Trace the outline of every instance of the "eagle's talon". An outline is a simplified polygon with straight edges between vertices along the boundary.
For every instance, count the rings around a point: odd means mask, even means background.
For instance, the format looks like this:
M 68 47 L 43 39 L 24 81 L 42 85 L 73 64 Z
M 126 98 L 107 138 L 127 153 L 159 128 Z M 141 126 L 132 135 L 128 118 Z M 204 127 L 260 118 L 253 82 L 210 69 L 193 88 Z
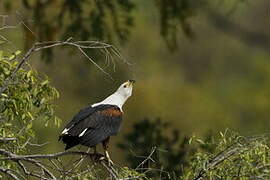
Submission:
M 114 163 L 111 159 L 107 159 L 108 163 L 109 166 L 113 166 L 114 164 Z
M 105 155 L 107 162 L 108 160 L 108 165 L 111 166 L 114 164 L 109 155 L 108 151 L 106 149 L 105 151 Z
M 114 165 L 114 162 L 108 157 L 103 156 L 99 158 L 98 161 L 107 161 L 109 166 Z
M 102 161 L 107 159 L 103 156 L 99 158 L 99 161 Z

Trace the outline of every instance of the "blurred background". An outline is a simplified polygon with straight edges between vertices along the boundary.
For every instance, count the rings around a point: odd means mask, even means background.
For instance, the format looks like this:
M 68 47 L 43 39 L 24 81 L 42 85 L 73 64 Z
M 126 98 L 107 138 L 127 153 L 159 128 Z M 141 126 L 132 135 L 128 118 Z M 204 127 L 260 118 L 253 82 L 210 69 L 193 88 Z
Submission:
M 113 80 L 99 70 L 76 50 L 69 47 L 63 47 L 43 52 L 32 57 L 30 63 L 41 72 L 49 76 L 53 85 L 60 91 L 60 97 L 57 102 L 56 113 L 63 121 L 61 127 L 53 127 L 45 128 L 43 124 L 35 123 L 39 142 L 51 142 L 41 150 L 47 152 L 61 151 L 64 147 L 62 143 L 57 142 L 58 136 L 65 124 L 83 107 L 102 100 L 115 91 L 122 82 L 131 79 L 136 79 L 133 95 L 124 106 L 124 121 L 120 134 L 112 139 L 110 151 L 112 156 L 115 161 L 125 165 L 126 161 L 122 152 L 127 149 L 126 153 L 132 152 L 132 141 L 121 148 L 116 145 L 127 141 L 124 135 L 134 131 L 134 124 L 147 120 L 155 124 L 159 118 L 161 122 L 168 123 L 184 136 L 204 136 L 210 132 L 215 133 L 229 128 L 246 135 L 262 133 L 268 133 L 270 126 L 270 30 L 270 0 L 255 1 L 241 0 L 142 0 L 133 1 L 129 0 L 98 0 L 94 1 L 88 0 L 81 1 L 65 0 L 23 0 L 19 1 L 1 0 L 0 4 L 1 14 L 1 22 L 17 28 L 0 31 L 2 36 L 9 37 L 5 41 L 2 37 L 0 47 L 9 51 L 26 50 L 36 41 L 45 41 L 64 40 L 71 36 L 75 40 L 95 40 L 112 44 L 121 52 L 123 59 L 115 56 L 109 58 L 101 51 L 93 49 L 86 52 L 113 77 Z M 163 133 L 170 135 L 170 129 L 166 129 Z M 136 126 L 138 131 L 145 126 Z

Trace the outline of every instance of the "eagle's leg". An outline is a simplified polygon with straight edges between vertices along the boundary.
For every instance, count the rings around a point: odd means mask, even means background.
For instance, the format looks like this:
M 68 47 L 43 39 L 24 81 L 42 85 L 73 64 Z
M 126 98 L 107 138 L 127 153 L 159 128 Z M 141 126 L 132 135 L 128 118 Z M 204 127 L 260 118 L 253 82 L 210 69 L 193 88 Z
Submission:
M 93 156 L 94 164 L 97 160 L 98 162 L 99 157 L 97 153 L 97 151 L 96 146 L 94 146 L 92 147 L 93 151 Z
M 93 155 L 95 156 L 93 156 L 96 161 L 98 158 L 96 146 L 91 147 L 93 148 Z
M 93 146 L 93 150 L 95 152 L 93 152 L 95 156 L 97 153 L 97 151 L 96 146 Z
M 110 165 L 108 166 L 113 165 L 113 161 L 111 160 L 107 149 L 108 149 L 108 148 L 110 137 L 107 138 L 102 142 L 104 150 L 105 156 L 107 159 L 109 164 Z

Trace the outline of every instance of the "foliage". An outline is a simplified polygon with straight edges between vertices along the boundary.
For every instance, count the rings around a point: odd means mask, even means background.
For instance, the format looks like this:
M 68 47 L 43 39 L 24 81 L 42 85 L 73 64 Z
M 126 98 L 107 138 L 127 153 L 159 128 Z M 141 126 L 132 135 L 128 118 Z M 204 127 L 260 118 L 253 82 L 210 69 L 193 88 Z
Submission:
M 85 40 L 90 37 L 109 41 L 114 40 L 126 41 L 130 33 L 130 29 L 134 24 L 135 19 L 134 12 L 141 2 L 140 1 L 136 2 L 128 0 L 114 0 L 108 1 L 104 0 L 96 1 L 85 0 L 81 1 L 65 0 L 58 0 L 53 2 L 49 1 L 36 0 L 32 1 L 28 0 L 21 0 L 21 3 L 25 9 L 32 13 L 29 15 L 38 20 L 36 26 L 38 26 L 38 37 L 42 40 L 54 40 L 56 35 L 55 32 L 64 35 L 71 34 L 78 35 Z M 247 2 L 244 0 L 220 1 L 215 2 L 207 0 L 180 0 L 176 1 L 160 0 L 153 0 L 153 3 L 158 10 L 160 17 L 160 23 L 161 35 L 168 41 L 174 42 L 177 38 L 176 34 L 180 27 L 186 36 L 193 37 L 193 31 L 190 25 L 190 18 L 195 16 L 199 10 L 206 9 L 207 6 L 217 4 L 217 9 L 227 9 L 226 13 L 235 10 L 239 3 Z M 10 10 L 16 7 L 16 3 L 9 1 L 4 1 L 4 5 L 5 9 Z M 55 22 L 51 22 L 52 19 L 56 20 Z M 58 9 L 54 8 L 57 4 Z M 47 12 L 54 12 L 50 14 Z M 63 31 L 60 29 L 64 27 Z
M 4 148 L 18 154 L 21 154 L 29 151 L 29 143 L 36 143 L 35 134 L 32 127 L 35 121 L 43 121 L 46 127 L 50 124 L 59 125 L 60 121 L 61 120 L 54 115 L 54 106 L 53 101 L 59 96 L 57 90 L 49 85 L 49 81 L 47 77 L 36 72 L 30 65 L 26 65 L 25 67 L 18 70 L 17 73 L 13 74 L 18 64 L 17 60 L 20 53 L 20 51 L 18 51 L 13 54 L 8 54 L 0 50 L 0 82 L 1 92 L 0 103 L 0 115 L 1 119 L 0 124 L 0 148 Z M 5 167 L 9 167 L 13 165 L 1 160 L 0 166 Z
M 28 18 L 32 18 L 36 19 L 34 26 L 37 29 L 36 34 L 37 32 L 38 41 L 50 41 L 60 37 L 68 38 L 72 34 L 73 38 L 78 38 L 82 40 L 92 40 L 117 41 L 124 42 L 127 38 L 129 33 L 129 29 L 133 24 L 133 19 L 132 12 L 134 9 L 134 3 L 129 0 L 114 0 L 108 1 L 104 0 L 96 1 L 87 0 L 79 1 L 68 0 L 46 1 L 36 0 L 32 1 L 26 0 L 22 0 L 21 3 L 28 13 Z M 5 1 L 4 3 L 7 10 L 12 10 L 18 4 L 10 1 Z M 56 5 L 60 8 L 55 8 Z
M 186 41 L 182 39 L 182 45 L 177 56 L 173 57 L 163 51 L 163 47 L 158 39 L 153 40 L 152 29 L 143 27 L 143 37 L 135 39 L 137 47 L 131 45 L 135 52 L 132 57 L 148 63 L 143 64 L 137 63 L 144 69 L 136 76 L 143 82 L 136 90 L 137 96 L 144 101 L 137 100 L 137 105 L 132 104 L 133 108 L 127 107 L 130 123 L 137 115 L 154 114 L 170 106 L 166 118 L 183 128 L 190 127 L 189 131 L 201 132 L 207 129 L 220 127 L 221 122 L 225 126 L 237 127 L 241 131 L 248 131 L 251 126 L 258 132 L 261 125 L 266 129 L 269 115 L 269 104 L 267 100 L 269 96 L 269 66 L 268 55 L 260 52 L 250 47 L 243 47 L 242 43 L 237 42 L 238 36 L 232 40 L 208 27 L 202 27 L 207 23 L 197 23 L 197 32 L 202 32 L 201 42 L 186 46 Z M 137 147 L 126 143 L 125 147 L 136 153 L 137 157 L 132 156 L 130 161 L 135 162 L 132 168 L 117 168 L 120 177 L 140 176 L 144 178 L 161 174 L 165 178 L 169 178 L 163 167 L 171 166 L 170 161 L 176 164 L 177 170 L 182 166 L 181 179 L 223 179 L 269 179 L 268 157 L 269 141 L 268 136 L 244 137 L 231 133 L 222 133 L 220 139 L 215 139 L 212 134 L 200 139 L 191 139 L 197 146 L 195 155 L 191 156 L 195 150 L 185 142 L 185 146 L 189 148 L 184 165 L 173 161 L 169 152 L 163 152 L 167 149 L 167 142 L 161 143 L 154 136 L 165 136 L 170 143 L 174 136 L 170 133 L 171 129 L 161 130 L 148 125 L 148 129 L 141 126 L 138 131 L 142 128 L 146 136 L 152 137 L 137 151 Z M 22 118 L 23 112 L 27 109 L 19 107 L 19 116 L 17 111 L 10 110 L 9 119 L 1 122 L 9 122 L 2 125 L 1 131 L 9 132 L 2 135 L 6 138 L 0 139 L 0 148 L 4 148 L 19 154 L 31 153 L 31 142 L 36 140 L 31 123 L 22 123 L 17 120 Z M 176 42 L 177 37 L 172 33 L 178 33 L 181 22 L 177 16 L 182 13 L 186 15 L 187 32 L 191 32 L 190 37 L 194 36 L 189 17 L 196 16 L 196 6 L 190 1 L 186 1 L 186 5 L 181 5 L 181 1 L 157 1 L 157 5 L 164 14 L 160 14 L 160 22 L 164 17 L 164 28 L 170 27 L 168 39 Z M 22 78 L 16 76 L 6 85 L 2 80 L 10 77 L 15 68 L 14 64 L 11 71 L 2 69 L 5 63 L 1 63 L 1 76 L 5 76 L 1 81 L 1 85 L 10 87 L 1 95 L 1 100 L 9 99 L 20 102 L 21 97 L 17 98 L 16 95 L 21 93 L 23 88 L 16 88 L 13 93 L 8 93 Z M 253 3 L 258 6 L 253 13 L 241 11 L 241 15 L 247 13 L 251 16 L 235 17 L 235 24 L 246 25 L 246 28 L 235 29 L 240 32 L 253 27 L 267 29 L 264 23 L 255 22 L 253 18 L 262 19 L 258 11 L 262 12 L 260 4 Z M 109 88 L 94 89 L 93 84 L 97 86 L 101 79 L 93 77 L 94 83 L 84 79 L 75 85 L 76 80 L 71 79 L 74 74 L 66 77 L 71 84 L 79 89 L 86 89 L 89 98 L 89 88 L 94 95 L 98 97 Z M 30 115 L 25 122 L 32 122 L 42 119 L 38 122 L 52 122 L 53 118 L 47 121 L 42 116 L 49 118 L 46 113 L 42 113 L 39 108 L 34 102 L 34 96 L 29 102 L 35 107 L 29 110 L 34 120 L 30 120 Z M 67 88 L 63 86 L 64 92 L 70 91 L 71 93 L 65 96 L 70 98 L 72 93 L 75 98 L 70 100 L 74 105 L 76 100 L 82 104 L 90 100 L 84 97 L 78 98 L 83 93 L 74 93 L 73 88 Z M 29 66 L 25 66 L 19 73 L 31 71 L 39 77 L 36 83 L 46 82 L 46 77 L 42 76 Z M 10 63 L 15 63 L 20 51 L 10 54 L 5 53 L 3 59 Z M 76 68 L 68 61 L 64 61 L 59 67 L 71 65 L 72 72 L 76 71 L 83 77 L 87 73 L 82 73 L 82 68 Z M 8 168 L 17 169 L 17 164 L 1 160 L 1 166 Z M 99 179 L 91 173 L 87 173 L 79 179 Z M 53 32 L 52 39 L 58 39 L 60 34 L 65 37 L 62 30 Z M 172 157 L 176 157 L 181 150 L 178 145 L 172 152 Z M 64 113 L 75 107 L 69 107 L 66 103 Z M 54 16 L 54 13 L 44 13 L 43 17 Z M 143 167 L 147 167 L 150 172 L 141 173 Z M 56 1 L 51 1 L 48 6 L 43 7 L 51 8 Z M 174 144 L 182 144 L 184 138 L 180 137 L 179 141 Z M 251 19 L 252 24 L 248 25 L 244 19 Z M 232 25 L 219 21 L 219 26 L 226 25 Z M 30 27 L 34 32 L 41 27 Z M 85 88 L 81 88 L 81 84 L 90 84 Z M 47 133 L 46 137 L 55 137 L 55 135 Z M 71 167 L 77 160 L 75 161 L 68 161 Z M 147 158 L 147 161 L 137 168 L 136 167 Z M 95 166 L 96 171 L 102 171 L 99 166 Z M 255 41 L 257 36 L 248 36 Z M 7 101 L 7 105 L 12 106 L 12 101 Z M 267 38 L 262 38 L 261 42 L 267 42 Z M 21 129 L 28 130 L 19 135 Z M 205 20 L 203 16 L 198 20 L 202 22 Z M 70 21 L 63 21 L 63 27 Z M 170 21 L 166 22 L 166 17 L 170 17 Z M 166 34 L 166 29 L 162 29 L 162 33 Z M 220 30 L 227 32 L 227 27 Z M 43 28 L 44 36 L 48 36 Z M 46 23 L 56 23 L 50 20 Z M 41 97 L 39 97 L 37 102 L 41 102 Z M 63 97 L 63 104 L 67 102 Z M 152 139 L 157 142 L 151 144 Z M 63 178 L 70 174 L 63 174 Z M 170 175 L 171 178 L 180 178 Z M 153 156 L 147 157 L 153 152 Z M 179 3 L 176 7 L 174 2 Z M 147 27 L 152 25 L 148 22 Z M 152 162 L 153 158 L 157 163 Z M 25 39 L 29 40 L 29 35 Z M 88 165 L 88 160 L 84 161 Z M 168 133 L 169 137 L 164 135 Z M 37 87 L 34 82 L 33 86 Z M 146 148 L 147 152 L 143 153 Z M 184 11 L 185 7 L 189 7 Z
M 265 135 L 260 136 L 244 137 L 230 131 L 225 131 L 225 133 L 220 133 L 219 139 L 213 138 L 212 133 L 204 139 L 181 137 L 178 131 L 170 128 L 169 123 L 164 123 L 159 119 L 152 121 L 146 119 L 134 125 L 134 131 L 125 136 L 126 142 L 119 145 L 124 150 L 130 149 L 134 154 L 126 154 L 126 158 L 130 163 L 132 167 L 112 167 L 110 168 L 105 165 L 110 175 L 116 179 L 123 178 L 132 178 L 144 180 L 160 178 L 167 179 L 229 179 L 237 178 L 242 180 L 249 179 L 270 179 L 269 156 L 269 137 Z M 59 96 L 55 88 L 50 86 L 48 78 L 39 74 L 31 66 L 27 64 L 23 67 L 18 69 L 18 62 L 20 51 L 10 54 L 0 51 L 0 58 L 1 106 L 0 155 L 6 159 L 0 162 L 1 178 L 7 178 L 8 173 L 19 172 L 23 171 L 23 168 L 29 168 L 22 163 L 26 161 L 30 163 L 38 164 L 38 167 L 46 167 L 53 169 L 50 171 L 44 168 L 48 176 L 66 179 L 71 175 L 66 172 L 72 172 L 75 177 L 71 179 L 97 179 L 108 176 L 104 172 L 102 167 L 97 166 L 94 164 L 84 163 L 87 159 L 81 157 L 78 159 L 68 161 L 70 165 L 64 165 L 65 169 L 57 173 L 58 168 L 63 165 L 63 161 L 59 159 L 66 154 L 82 155 L 94 156 L 85 152 L 62 152 L 54 154 L 33 155 L 27 156 L 31 151 L 30 147 L 35 141 L 35 133 L 32 128 L 34 121 L 43 121 L 46 126 L 50 124 L 59 125 L 59 120 L 54 114 L 54 109 L 53 100 Z M 50 163 L 46 164 L 43 160 L 50 158 Z M 48 175 L 48 171 L 56 174 Z M 35 158 L 42 158 L 36 162 Z M 25 174 L 30 173 L 29 171 L 24 171 Z
M 270 160 L 269 155 L 270 151 L 269 146 L 269 136 L 265 135 L 246 137 L 241 136 L 234 132 L 230 131 L 225 131 L 225 133 L 221 133 L 218 139 L 213 142 L 210 142 L 215 148 L 214 152 L 210 153 L 203 150 L 197 152 L 192 158 L 184 172 L 184 174 L 180 179 L 192 179 L 196 180 L 201 179 L 234 179 L 234 178 L 243 180 L 252 179 L 270 179 L 270 171 L 269 164 Z M 205 142 L 199 139 L 194 141 L 202 145 L 209 143 L 209 142 Z
M 120 168 L 119 175 L 120 175 L 119 177 L 124 179 L 127 178 L 125 179 L 131 178 L 139 180 L 151 180 L 151 178 L 147 177 L 147 175 L 143 173 L 139 173 L 139 172 L 133 169 L 126 167 L 122 167 L 124 168 Z
M 28 22 L 24 22 L 25 26 L 24 30 L 27 38 L 25 43 L 29 48 L 33 41 L 52 41 L 61 38 L 65 39 L 71 36 L 84 40 L 102 40 L 106 42 L 118 42 L 123 43 L 127 41 L 137 16 L 134 16 L 134 12 L 139 5 L 145 3 L 136 2 L 136 3 L 130 0 L 101 0 L 97 1 L 87 0 L 78 1 L 70 0 L 45 1 L 41 0 L 36 0 L 32 1 L 28 0 L 23 0 L 16 2 L 5 0 L 4 3 L 4 9 L 8 11 L 16 9 L 20 4 L 27 12 L 22 19 L 35 19 L 34 24 Z M 194 37 L 194 32 L 191 26 L 191 17 L 195 16 L 199 10 L 206 9 L 205 7 L 210 4 L 215 4 L 211 1 L 207 0 L 179 0 L 175 1 L 161 0 L 155 0 L 151 3 L 158 9 L 160 22 L 160 34 L 165 40 L 170 50 L 174 50 L 177 45 L 179 30 L 182 29 L 182 31 L 186 36 L 190 38 Z M 229 3 L 234 4 L 244 1 L 242 0 L 234 0 Z M 47 55 L 52 55 L 52 51 L 50 48 L 46 50 Z M 218 6 L 226 7 L 227 5 L 220 1 Z
M 270 151 L 269 146 L 269 136 L 265 135 L 247 137 L 241 136 L 234 132 L 227 130 L 216 138 L 212 133 L 203 138 L 197 138 L 193 137 L 188 140 L 186 137 L 180 139 L 178 135 L 173 135 L 174 134 L 178 134 L 178 132 L 173 133 L 171 138 L 168 137 L 162 134 L 167 131 L 168 124 L 163 123 L 159 120 L 152 122 L 147 119 L 134 125 L 134 130 L 125 136 L 125 143 L 119 145 L 119 147 L 126 150 L 129 149 L 133 153 L 126 153 L 126 159 L 131 165 L 131 167 L 140 172 L 144 172 L 149 177 L 167 179 L 197 180 L 202 179 L 230 179 L 237 178 L 242 180 L 251 179 L 270 179 L 270 171 L 269 164 L 270 160 L 269 155 Z M 156 146 L 157 151 L 150 151 L 153 146 Z M 163 152 L 166 148 L 167 152 Z M 163 148 L 163 151 L 158 150 Z
M 69 152 L 60 152 L 53 154 L 33 154 L 33 150 L 32 146 L 41 147 L 45 145 L 37 144 L 36 133 L 33 128 L 33 124 L 38 121 L 44 124 L 44 128 L 49 125 L 58 126 L 61 121 L 54 115 L 54 101 L 59 95 L 56 89 L 51 86 L 47 77 L 39 73 L 22 59 L 26 57 L 20 58 L 20 51 L 17 51 L 13 54 L 8 54 L 0 50 L 0 88 L 1 95 L 0 108 L 1 110 L 0 115 L 1 119 L 0 128 L 0 155 L 1 159 L 0 166 L 0 178 L 5 179 L 9 177 L 16 180 L 20 178 L 25 179 L 33 177 L 40 179 L 84 179 L 93 180 L 112 176 L 118 178 L 134 178 L 144 180 L 148 179 L 145 174 L 137 172 L 128 168 L 121 168 L 108 167 L 105 163 L 98 160 L 102 155 L 98 154 L 93 154 L 81 151 Z M 70 159 L 64 158 L 67 155 L 75 155 Z M 97 161 L 104 167 L 102 168 L 93 162 Z M 109 175 L 104 172 L 104 169 L 108 169 Z M 77 157 L 79 155 L 82 157 Z
M 134 130 L 126 135 L 123 143 L 118 146 L 126 152 L 126 160 L 130 163 L 131 167 L 142 172 L 146 172 L 151 177 L 157 178 L 162 176 L 163 178 L 178 177 L 182 174 L 182 169 L 187 163 L 189 158 L 188 157 L 192 154 L 194 150 L 188 143 L 189 137 L 181 137 L 178 130 L 169 128 L 171 124 L 162 122 L 159 118 L 154 121 L 150 121 L 149 119 L 145 119 L 133 125 Z M 132 152 L 126 151 L 128 150 Z
M 1 137 L 14 137 L 19 138 L 23 137 L 25 141 L 21 141 L 18 139 L 15 141 L 23 144 L 27 139 L 33 135 L 32 126 L 34 121 L 42 120 L 46 126 L 50 123 L 55 125 L 59 125 L 60 121 L 54 114 L 54 106 L 53 102 L 59 95 L 56 89 L 49 85 L 49 81 L 47 77 L 36 72 L 30 65 L 26 65 L 25 67 L 18 70 L 16 74 L 13 75 L 13 71 L 17 68 L 18 63 L 17 59 L 20 51 L 16 51 L 15 55 L 10 55 L 6 54 L 2 51 L 0 51 L 0 85 L 4 90 L 1 95 L 0 107 L 1 111 Z M 9 79 L 13 80 L 11 81 L 5 82 Z
M 160 13 L 160 20 L 161 34 L 164 38 L 170 49 L 175 49 L 177 44 L 178 35 L 179 29 L 178 27 L 180 26 L 187 37 L 192 38 L 194 37 L 194 33 L 191 27 L 190 23 L 189 18 L 194 16 L 195 15 L 198 8 L 198 7 L 202 7 L 204 1 L 202 0 L 195 0 L 197 1 L 189 0 L 172 1 L 162 0 L 156 0 L 156 3 Z

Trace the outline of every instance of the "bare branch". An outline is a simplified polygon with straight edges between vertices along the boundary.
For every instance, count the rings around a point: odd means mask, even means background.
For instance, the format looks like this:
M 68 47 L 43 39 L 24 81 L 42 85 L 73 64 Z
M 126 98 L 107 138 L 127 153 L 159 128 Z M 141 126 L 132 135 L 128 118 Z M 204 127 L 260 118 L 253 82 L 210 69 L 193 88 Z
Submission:
M 50 143 L 51 142 L 47 142 L 40 144 L 39 144 L 28 142 L 27 146 L 28 145 L 31 146 L 40 147 L 44 146 Z
M 73 171 L 80 166 L 83 161 L 84 161 L 85 157 L 81 156 L 81 157 L 77 163 L 74 164 L 73 162 L 74 165 L 73 166 L 70 170 L 71 171 Z M 90 149 L 89 147 L 88 150 L 85 152 L 89 153 Z
M 39 175 L 28 171 L 24 165 L 21 161 L 17 161 L 18 165 L 20 166 L 23 171 L 25 175 L 36 177 L 41 179 L 43 177 Z
M 15 171 L 11 169 L 5 169 L 7 168 L 0 167 L 0 172 L 7 174 L 7 175 L 16 180 L 20 180 L 13 172 Z
M 27 155 L 17 155 L 3 149 L 0 149 L 0 154 L 6 156 L 6 158 L 2 158 L 2 160 L 7 159 L 17 160 L 34 159 L 55 159 L 59 157 L 61 157 L 67 155 L 81 155 L 90 157 L 91 159 L 95 159 L 99 158 L 104 157 L 104 155 L 97 153 L 97 154 L 80 151 L 67 151 L 51 154 L 45 154 Z
M 100 163 L 104 166 L 102 167 L 105 167 L 107 171 L 111 174 L 114 179 L 117 180 L 119 179 L 118 176 L 117 172 L 113 169 L 113 167 L 108 166 L 106 163 L 102 162 Z
M 1 137 L 0 138 L 0 143 L 4 143 L 16 140 L 16 138 L 8 137 L 9 138 Z
M 105 74 L 108 75 L 112 80 L 112 78 L 109 73 L 108 73 L 101 68 L 97 63 L 94 62 L 96 61 L 94 61 L 83 51 L 81 47 L 78 47 L 78 48 L 86 58 L 92 62 L 95 66 Z
M 43 164 L 41 161 L 37 161 L 38 159 L 43 160 L 41 159 L 48 160 L 52 160 L 50 161 L 51 163 L 53 159 L 58 160 L 58 158 L 69 155 L 77 155 L 89 157 L 96 162 L 99 162 L 108 172 L 114 179 L 119 179 L 117 171 L 111 166 L 108 166 L 107 163 L 108 163 L 104 155 L 97 153 L 93 153 L 78 151 L 68 151 L 51 154 L 46 154 L 26 155 L 18 155 L 4 149 L 0 149 L 0 155 L 4 156 L 6 156 L 0 159 L 1 160 L 10 160 L 16 162 L 20 166 L 24 173 L 24 174 L 29 175 L 34 177 L 38 177 L 44 179 L 51 179 L 55 180 L 57 179 L 53 173 L 48 169 Z M 23 161 L 33 164 L 42 170 L 42 171 L 46 174 L 44 175 L 33 173 L 28 171 L 22 162 Z M 54 167 L 58 167 L 57 168 L 53 170 L 56 170 L 60 172 L 64 172 L 54 163 L 53 162 Z M 45 175 L 46 175 L 50 178 L 45 178 L 47 177 Z M 73 172 L 67 172 L 70 173 L 75 173 Z
M 227 148 L 219 153 L 210 160 L 209 163 L 205 169 L 201 169 L 199 173 L 194 180 L 201 180 L 204 176 L 206 172 L 206 169 L 210 169 L 214 168 L 214 167 L 222 162 L 232 156 L 236 153 L 238 152 L 239 148 L 236 143 L 234 143 Z
M 148 160 L 150 160 L 154 162 L 155 162 L 151 157 L 155 151 L 156 149 L 156 147 L 153 147 L 150 154 L 134 169 L 136 170 L 141 166 L 145 164 Z
M 68 38 L 67 40 L 63 41 L 40 42 L 34 44 L 19 61 L 18 65 L 16 67 L 9 77 L 5 79 L 2 86 L 0 90 L 0 94 L 4 92 L 5 91 L 17 72 L 25 63 L 34 52 L 37 52 L 44 49 L 52 48 L 58 46 L 62 46 L 67 45 L 75 47 L 93 64 L 101 71 L 111 79 L 113 79 L 111 75 L 98 65 L 92 58 L 87 55 L 83 49 L 106 49 L 107 52 L 109 47 L 110 48 L 113 54 L 114 54 L 121 59 L 126 63 L 130 65 L 120 54 L 118 50 L 113 46 L 105 43 L 94 41 L 77 41 L 71 42 L 72 38 Z

